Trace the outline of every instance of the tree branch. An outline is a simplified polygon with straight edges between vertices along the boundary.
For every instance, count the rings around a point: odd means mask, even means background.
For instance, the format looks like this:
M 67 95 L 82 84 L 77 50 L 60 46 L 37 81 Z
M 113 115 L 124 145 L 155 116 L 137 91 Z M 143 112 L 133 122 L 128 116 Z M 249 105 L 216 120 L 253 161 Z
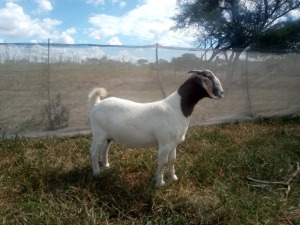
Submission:
M 284 16 L 290 12 L 300 7 L 300 2 L 299 2 L 293 6 L 291 6 L 284 10 L 280 10 L 285 4 L 289 4 L 289 1 L 287 0 L 283 1 L 276 1 L 276 3 L 273 9 L 268 16 L 269 19 L 271 19 L 268 23 L 266 22 L 265 28 L 267 28 L 271 26 L 276 20 Z M 274 15 L 277 11 L 278 14 L 274 16 Z M 282 11 L 281 12 L 281 13 L 278 12 Z M 274 18 L 271 17 L 275 16 L 274 17 Z
M 287 198 L 291 189 L 291 184 L 292 182 L 299 173 L 300 171 L 300 167 L 299 162 L 295 162 L 296 166 L 296 170 L 286 176 L 285 181 L 267 181 L 254 179 L 250 177 L 246 177 L 245 179 L 251 182 L 258 183 L 260 183 L 259 184 L 254 184 L 250 186 L 257 187 L 264 187 L 267 185 L 272 185 L 270 184 L 276 185 L 280 185 L 285 186 L 285 195 Z

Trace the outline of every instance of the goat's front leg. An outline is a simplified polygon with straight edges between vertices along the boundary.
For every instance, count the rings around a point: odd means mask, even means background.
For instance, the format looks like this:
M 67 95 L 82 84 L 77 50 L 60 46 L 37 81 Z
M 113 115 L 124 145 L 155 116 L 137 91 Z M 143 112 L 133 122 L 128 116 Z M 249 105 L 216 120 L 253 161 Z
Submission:
M 165 184 L 164 179 L 164 168 L 167 163 L 168 157 L 167 159 L 168 155 L 167 152 L 162 151 L 164 150 L 159 149 L 158 160 L 158 168 L 156 178 L 156 187 L 159 187 L 164 185 Z
M 165 145 L 159 144 L 158 161 L 158 168 L 156 178 L 156 186 L 159 187 L 164 185 L 165 184 L 164 179 L 164 168 L 168 163 L 170 152 L 171 150 L 172 152 L 175 148 L 173 144 L 167 144 Z M 172 161 L 171 163 L 173 166 L 174 162 L 174 154 L 170 154 L 173 156 L 171 157 Z M 172 170 L 174 176 L 172 176 L 173 180 L 175 175 L 176 178 L 175 172 L 173 167 L 172 165 L 173 170 Z
M 168 167 L 172 180 L 177 181 L 178 179 L 175 173 L 175 168 L 174 164 L 176 159 L 176 148 L 175 148 L 171 150 L 168 157 Z

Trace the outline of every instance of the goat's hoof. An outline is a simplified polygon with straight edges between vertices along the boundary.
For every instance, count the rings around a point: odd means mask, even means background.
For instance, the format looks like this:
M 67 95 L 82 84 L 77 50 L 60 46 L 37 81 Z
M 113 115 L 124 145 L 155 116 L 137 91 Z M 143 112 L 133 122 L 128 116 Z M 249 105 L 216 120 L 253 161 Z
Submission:
M 96 171 L 98 172 L 93 172 L 93 176 L 95 177 L 99 177 L 100 175 L 100 171 Z
M 103 169 L 108 169 L 110 166 L 110 164 L 108 163 L 104 164 L 102 166 Z
M 162 181 L 158 181 L 156 182 L 156 186 L 157 188 L 161 187 L 165 185 L 165 183 L 162 179 Z
M 175 175 L 173 175 L 172 178 L 173 181 L 177 181 L 178 179 L 179 178 Z

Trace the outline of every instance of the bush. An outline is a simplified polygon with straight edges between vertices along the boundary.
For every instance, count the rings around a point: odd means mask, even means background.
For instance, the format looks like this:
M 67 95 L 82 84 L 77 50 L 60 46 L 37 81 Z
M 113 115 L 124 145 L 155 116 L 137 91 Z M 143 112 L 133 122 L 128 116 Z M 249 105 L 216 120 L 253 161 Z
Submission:
M 62 106 L 61 100 L 61 96 L 59 92 L 56 96 L 56 99 L 50 101 L 50 103 L 43 106 L 42 111 L 42 116 L 45 117 L 43 121 L 47 121 L 45 125 L 47 130 L 55 130 L 63 128 L 68 127 L 69 115 L 69 109 L 63 105 Z

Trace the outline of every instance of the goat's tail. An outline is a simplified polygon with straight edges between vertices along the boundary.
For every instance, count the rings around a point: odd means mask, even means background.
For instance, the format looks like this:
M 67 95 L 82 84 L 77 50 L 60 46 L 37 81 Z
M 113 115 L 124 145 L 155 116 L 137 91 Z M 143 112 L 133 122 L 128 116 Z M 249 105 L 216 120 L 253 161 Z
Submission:
M 107 92 L 105 88 L 97 88 L 93 89 L 90 93 L 88 97 L 89 101 L 90 108 L 94 107 L 93 106 L 101 101 L 100 97 L 103 97 L 107 95 Z

